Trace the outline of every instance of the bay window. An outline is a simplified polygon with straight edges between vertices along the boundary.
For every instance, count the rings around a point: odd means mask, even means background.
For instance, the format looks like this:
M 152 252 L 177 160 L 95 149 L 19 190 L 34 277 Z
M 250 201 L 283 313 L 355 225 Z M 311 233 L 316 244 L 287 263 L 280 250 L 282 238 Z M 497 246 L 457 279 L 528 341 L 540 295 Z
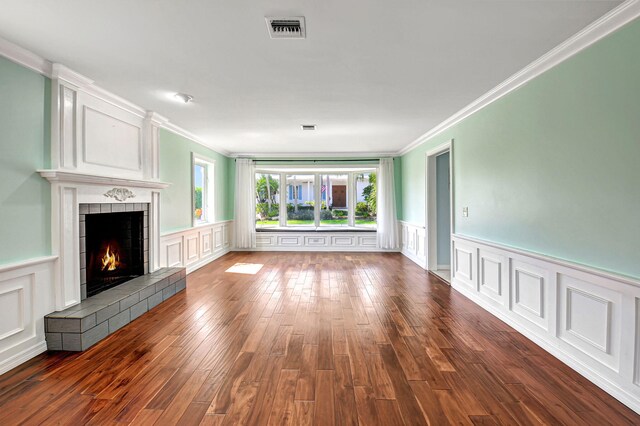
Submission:
M 301 230 L 365 228 L 372 230 L 376 230 L 376 166 L 343 168 L 307 167 L 301 166 L 300 168 L 290 167 L 275 168 L 257 167 L 255 183 L 256 205 L 256 229 L 288 227 Z

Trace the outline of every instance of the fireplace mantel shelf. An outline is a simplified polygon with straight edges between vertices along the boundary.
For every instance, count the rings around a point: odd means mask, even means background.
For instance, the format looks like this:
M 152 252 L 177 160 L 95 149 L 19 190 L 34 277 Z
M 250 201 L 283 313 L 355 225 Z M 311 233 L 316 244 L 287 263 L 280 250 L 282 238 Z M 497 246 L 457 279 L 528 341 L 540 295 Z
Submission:
M 87 174 L 63 170 L 38 170 L 39 174 L 50 182 L 58 182 L 79 183 L 105 185 L 109 185 L 129 187 L 146 188 L 163 189 L 169 186 L 170 184 L 158 181 L 121 178 L 91 174 Z

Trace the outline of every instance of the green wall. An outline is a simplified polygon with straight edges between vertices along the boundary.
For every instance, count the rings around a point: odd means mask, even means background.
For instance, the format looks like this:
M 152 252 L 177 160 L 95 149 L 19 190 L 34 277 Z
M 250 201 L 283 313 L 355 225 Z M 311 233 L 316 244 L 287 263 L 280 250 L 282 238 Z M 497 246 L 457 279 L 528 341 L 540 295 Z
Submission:
M 0 265 L 51 254 L 51 213 L 50 184 L 38 174 L 35 170 L 50 167 L 50 80 L 8 60 L 0 57 Z
M 215 160 L 215 184 L 214 191 L 216 203 L 215 208 L 215 220 L 220 221 L 233 219 L 233 194 L 235 166 L 234 160 L 218 153 L 186 138 L 161 128 L 159 138 L 160 162 L 160 180 L 171 184 L 168 188 L 163 190 L 161 194 L 161 208 L 160 212 L 161 232 L 164 233 L 192 228 L 191 173 L 191 152 Z
M 425 151 L 454 138 L 455 229 L 457 233 L 556 257 L 638 278 L 640 271 L 640 19 L 626 26 L 433 138 L 402 157 L 402 180 L 403 220 L 424 224 Z M 463 206 L 469 207 L 469 218 L 463 218 L 461 214 Z

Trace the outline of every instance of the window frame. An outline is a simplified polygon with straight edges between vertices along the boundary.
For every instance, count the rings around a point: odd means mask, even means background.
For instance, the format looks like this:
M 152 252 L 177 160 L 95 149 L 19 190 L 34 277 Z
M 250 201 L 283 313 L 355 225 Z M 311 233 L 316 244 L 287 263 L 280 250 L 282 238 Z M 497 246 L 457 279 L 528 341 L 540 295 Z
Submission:
M 308 165 L 263 167 L 257 166 L 255 174 L 263 174 L 278 175 L 281 183 L 286 183 L 287 191 L 280 191 L 279 198 L 279 224 L 278 228 L 255 227 L 256 230 L 269 230 L 273 231 L 279 228 L 295 229 L 302 232 L 313 229 L 323 231 L 353 229 L 377 231 L 377 226 L 358 226 L 355 222 L 355 214 L 357 197 L 356 176 L 363 173 L 379 173 L 379 164 L 359 164 L 347 166 Z M 348 226 L 340 225 L 333 226 L 320 224 L 320 207 L 322 202 L 321 179 L 322 175 L 347 175 L 347 190 Z M 309 175 L 314 177 L 313 195 L 314 207 L 314 224 L 307 227 L 298 225 L 294 226 L 287 225 L 287 205 L 290 201 L 289 196 L 289 187 L 287 183 L 287 175 Z M 329 202 L 328 187 L 326 193 L 326 202 Z
M 216 160 L 207 157 L 193 152 L 191 154 L 191 210 L 192 226 L 194 227 L 215 222 L 215 180 Z M 195 208 L 196 204 L 195 189 L 195 169 L 196 165 L 204 166 L 205 173 L 204 174 L 202 202 L 203 204 L 203 219 L 199 220 L 195 217 Z

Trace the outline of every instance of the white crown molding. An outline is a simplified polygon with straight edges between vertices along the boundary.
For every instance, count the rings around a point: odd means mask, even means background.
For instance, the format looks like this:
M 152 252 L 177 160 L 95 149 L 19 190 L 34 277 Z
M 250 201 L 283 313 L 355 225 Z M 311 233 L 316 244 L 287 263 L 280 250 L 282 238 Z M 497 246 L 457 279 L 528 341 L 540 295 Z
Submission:
M 192 133 L 168 121 L 160 125 L 165 129 L 191 140 L 207 148 L 226 156 L 235 157 L 243 156 L 260 158 L 341 157 L 363 158 L 368 157 L 391 157 L 403 155 L 483 108 L 516 89 L 640 16 L 640 0 L 627 0 L 579 32 L 462 109 L 421 136 L 397 152 L 333 152 L 305 154 L 279 153 L 233 153 L 219 147 L 214 147 Z M 50 78 L 60 78 L 79 87 L 91 95 L 142 117 L 147 116 L 147 110 L 94 84 L 92 80 L 60 64 L 54 64 L 42 57 L 7 40 L 0 38 L 0 55 L 16 63 Z
M 166 117 L 162 116 L 157 113 L 153 111 L 147 111 L 145 118 L 156 124 L 160 126 L 164 125 L 168 123 L 168 119 Z
M 170 123 L 168 119 L 158 114 L 141 107 L 105 89 L 94 84 L 94 81 L 85 76 L 70 69 L 62 64 L 52 62 L 40 56 L 5 39 L 0 38 L 0 55 L 18 64 L 49 78 L 62 80 L 66 83 L 112 105 L 144 118 L 150 118 L 164 128 L 189 139 L 207 148 L 226 156 L 230 153 L 222 148 L 213 147 L 192 133 L 174 124 Z
M 94 81 L 68 68 L 63 65 L 58 63 L 54 63 L 51 67 L 51 78 L 61 80 L 77 88 L 82 88 L 89 87 L 93 85 Z
M 327 161 L 335 160 L 336 157 L 340 158 L 357 160 L 362 159 L 376 159 L 389 157 L 389 158 L 398 156 L 398 152 L 316 152 L 314 153 L 231 153 L 227 156 L 234 158 L 268 159 L 294 159 L 304 161 L 307 159 L 322 159 L 326 157 Z
M 573 36 L 527 66 L 497 86 L 424 134 L 396 153 L 396 155 L 403 155 L 485 107 L 516 89 L 608 35 L 640 16 L 640 0 L 627 0 L 598 19 Z
M 178 135 L 186 138 L 205 147 L 206 148 L 228 157 L 230 157 L 233 155 L 228 151 L 219 147 L 214 147 L 207 143 L 203 140 L 194 134 L 170 122 L 165 122 L 161 127 Z
M 36 54 L 13 43 L 5 39 L 0 38 L 0 54 L 10 60 L 31 70 L 35 71 L 48 77 L 51 77 L 52 69 L 52 63 Z
M 75 172 L 58 170 L 36 170 L 39 174 L 50 182 L 62 182 L 74 184 L 94 184 L 101 185 L 144 188 L 161 189 L 167 188 L 171 184 L 158 181 L 119 178 L 108 176 L 91 174 L 87 174 Z

